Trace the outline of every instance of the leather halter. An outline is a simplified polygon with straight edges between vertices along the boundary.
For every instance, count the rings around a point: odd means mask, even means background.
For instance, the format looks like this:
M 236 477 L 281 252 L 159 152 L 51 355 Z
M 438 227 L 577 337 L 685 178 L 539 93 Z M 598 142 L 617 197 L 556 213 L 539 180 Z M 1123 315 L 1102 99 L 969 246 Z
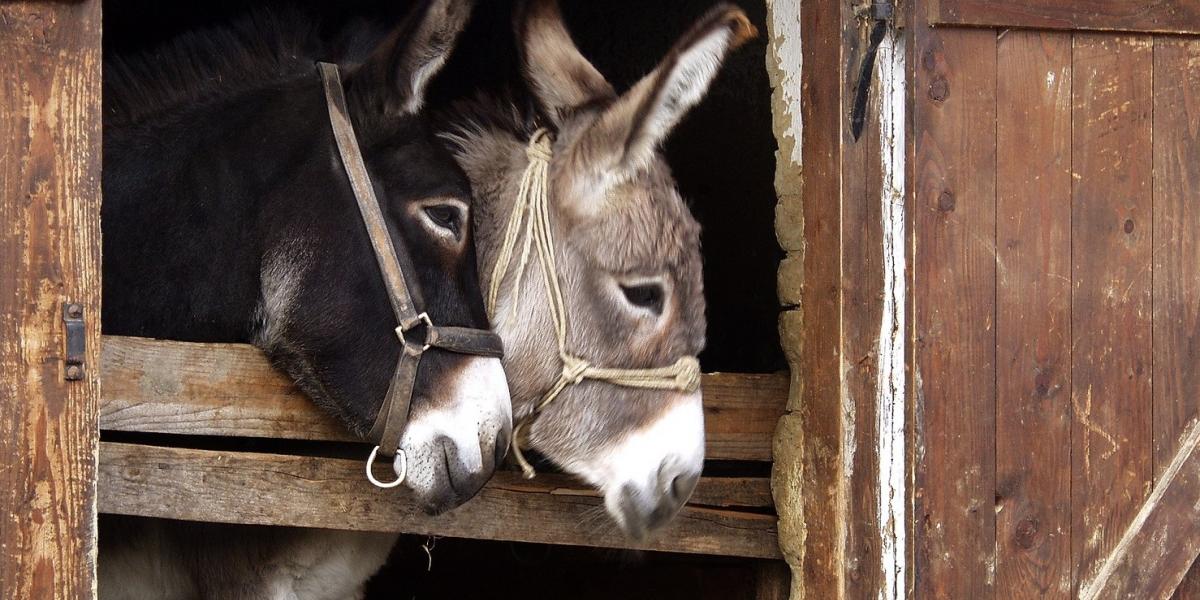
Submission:
M 395 481 L 386 484 L 378 482 L 371 473 L 373 459 L 378 453 L 390 458 L 397 454 L 401 437 L 407 423 L 415 383 L 421 358 L 425 351 L 433 347 L 456 353 L 499 358 L 504 354 L 501 337 L 491 331 L 471 328 L 434 325 L 427 313 L 418 311 L 413 300 L 414 292 L 420 296 L 415 282 L 409 282 L 405 277 L 400 256 L 406 257 L 406 247 L 393 244 L 364 162 L 349 115 L 338 66 L 318 61 L 330 121 L 341 160 L 351 185 L 386 287 L 389 300 L 398 324 L 394 330 L 402 346 L 399 360 L 377 417 L 367 438 L 377 444 L 367 464 L 368 478 L 379 487 L 393 487 L 404 481 L 404 473 Z

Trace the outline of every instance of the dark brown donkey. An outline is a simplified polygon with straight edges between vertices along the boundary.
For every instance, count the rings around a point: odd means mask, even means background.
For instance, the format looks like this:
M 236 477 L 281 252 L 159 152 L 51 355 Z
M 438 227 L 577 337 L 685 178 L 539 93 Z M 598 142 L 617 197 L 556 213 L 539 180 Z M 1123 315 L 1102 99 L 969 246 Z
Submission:
M 293 26 L 267 19 L 237 27 L 191 34 L 147 58 L 107 63 L 105 93 L 104 326 L 107 333 L 202 341 L 255 342 L 315 400 L 360 434 L 371 428 L 403 347 L 393 330 L 398 325 L 347 174 L 349 160 L 338 153 L 321 78 L 303 42 L 311 38 Z M 378 45 L 366 63 L 343 74 L 351 123 L 383 213 L 380 239 L 390 238 L 417 311 L 439 326 L 487 327 L 472 241 L 469 186 L 461 170 L 436 140 L 422 105 L 427 84 L 444 62 L 471 9 L 467 0 L 430 0 Z M 99 574 L 101 598 L 325 599 L 354 597 L 385 558 L 395 536 L 107 518 L 102 523 Z M 448 510 L 471 498 L 490 476 L 509 443 L 511 406 L 499 359 L 443 351 L 435 342 L 418 364 L 408 424 L 396 448 L 408 463 L 396 468 L 415 501 L 432 514 Z
M 515 26 L 526 82 L 537 100 L 535 112 L 485 98 L 460 107 L 446 136 L 472 183 L 478 252 L 494 323 L 506 346 L 504 365 L 513 397 L 516 441 L 603 490 L 607 510 L 625 532 L 637 538 L 668 521 L 689 497 L 700 475 L 704 454 L 703 416 L 695 357 L 706 343 L 699 230 L 657 148 L 681 117 L 704 96 L 727 52 L 756 33 L 741 10 L 724 4 L 711 10 L 682 37 L 658 66 L 628 91 L 620 95 L 580 53 L 565 28 L 555 0 L 535 0 L 519 9 Z

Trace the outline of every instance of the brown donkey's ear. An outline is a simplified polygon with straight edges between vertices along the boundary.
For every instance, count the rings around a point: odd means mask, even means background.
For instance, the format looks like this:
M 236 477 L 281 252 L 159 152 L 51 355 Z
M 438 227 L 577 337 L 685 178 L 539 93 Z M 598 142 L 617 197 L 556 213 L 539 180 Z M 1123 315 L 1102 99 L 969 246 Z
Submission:
M 371 94 L 376 94 L 383 110 L 389 113 L 411 114 L 420 111 L 427 86 L 433 77 L 444 65 L 454 46 L 455 41 L 468 20 L 473 4 L 473 0 L 427 0 L 412 11 L 402 24 L 388 35 L 376 48 L 365 62 L 351 77 L 357 87 L 361 81 Z
M 567 31 L 556 0 L 527 0 L 519 5 L 515 18 L 516 35 L 526 78 L 543 112 L 556 126 L 561 124 L 561 117 L 571 109 L 601 99 L 616 97 L 613 88 L 588 60 L 583 57 Z
M 755 36 L 757 32 L 741 9 L 723 3 L 709 11 L 681 38 L 655 69 L 609 107 L 587 131 L 573 150 L 588 157 L 600 170 L 601 185 L 618 181 L 645 167 L 652 157 L 656 148 L 689 109 L 698 103 L 707 91 L 728 52 Z

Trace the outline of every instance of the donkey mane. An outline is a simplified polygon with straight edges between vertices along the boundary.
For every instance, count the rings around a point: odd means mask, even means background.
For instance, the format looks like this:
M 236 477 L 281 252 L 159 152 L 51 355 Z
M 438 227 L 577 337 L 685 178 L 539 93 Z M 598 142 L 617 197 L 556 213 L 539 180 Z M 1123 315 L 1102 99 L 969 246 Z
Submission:
M 195 106 L 312 72 L 312 58 L 325 54 L 318 21 L 297 11 L 271 12 L 259 10 L 226 25 L 187 32 L 149 51 L 105 59 L 104 87 L 105 120 L 118 125 L 132 125 L 185 105 Z

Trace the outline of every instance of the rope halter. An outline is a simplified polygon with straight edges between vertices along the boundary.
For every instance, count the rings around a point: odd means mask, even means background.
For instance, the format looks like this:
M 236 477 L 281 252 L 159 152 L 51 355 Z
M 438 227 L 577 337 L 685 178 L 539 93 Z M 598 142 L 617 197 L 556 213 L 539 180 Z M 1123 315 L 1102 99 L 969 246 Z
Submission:
M 501 248 L 493 269 L 486 301 L 489 315 L 495 319 L 500 288 L 512 262 L 518 241 L 523 238 L 518 266 L 515 270 L 514 297 L 511 306 L 514 315 L 519 302 L 522 278 L 535 246 L 549 300 L 549 306 L 562 367 L 558 379 L 544 394 L 530 413 L 514 426 L 511 449 L 526 478 L 532 478 L 537 474 L 522 453 L 522 433 L 537 416 L 566 388 L 588 379 L 631 388 L 692 392 L 700 387 L 700 366 L 695 356 L 683 356 L 670 366 L 641 369 L 608 368 L 595 366 L 583 358 L 573 355 L 566 347 L 567 329 L 566 306 L 559 283 L 548 198 L 548 177 L 552 151 L 552 140 L 549 132 L 542 127 L 532 135 L 526 150 L 529 161 L 521 179 L 515 204 L 507 224 Z

